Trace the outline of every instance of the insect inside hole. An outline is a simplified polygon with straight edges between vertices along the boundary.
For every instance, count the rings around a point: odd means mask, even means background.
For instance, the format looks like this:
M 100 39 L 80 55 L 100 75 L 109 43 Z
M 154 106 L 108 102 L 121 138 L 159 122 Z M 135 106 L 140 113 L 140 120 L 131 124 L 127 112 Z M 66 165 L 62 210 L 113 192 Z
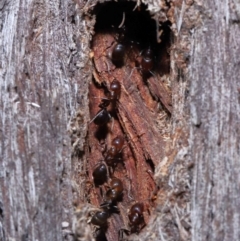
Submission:
M 117 209 L 116 207 L 116 203 L 121 200 L 123 193 L 123 184 L 121 180 L 117 178 L 113 178 L 111 182 L 110 181 L 110 186 L 108 190 L 106 191 L 105 198 L 104 202 L 99 206 L 110 209 L 113 208 Z
M 93 173 L 92 173 L 95 185 L 101 185 L 107 181 L 108 177 L 108 169 L 106 165 L 101 160 L 101 162 L 97 164 L 97 165 L 93 171 Z
M 112 140 L 110 148 L 107 150 L 105 158 L 105 161 L 107 165 L 113 168 L 115 167 L 117 163 L 120 158 L 119 155 L 121 152 L 123 148 L 124 143 L 124 139 L 123 137 L 119 135 Z
M 129 235 L 132 233 L 139 233 L 140 231 L 145 225 L 144 216 L 143 218 L 144 207 L 143 203 L 139 202 L 133 204 L 130 209 L 128 213 L 129 225 L 129 229 L 127 229 L 123 228 L 119 230 L 119 241 L 123 241 L 127 239 L 124 239 L 124 234 L 125 232 L 128 236 Z
M 116 79 L 114 79 L 110 84 L 108 93 L 107 93 L 105 98 L 102 98 L 102 100 L 99 106 L 101 108 L 98 112 L 93 118 L 90 122 L 90 123 L 93 122 L 97 125 L 101 126 L 106 124 L 110 121 L 111 117 L 110 113 L 107 109 L 107 108 L 111 103 L 112 105 L 114 110 L 116 110 L 116 103 L 118 99 L 119 101 L 121 90 L 121 86 L 120 82 Z
M 138 67 L 134 67 L 131 71 L 130 75 L 129 75 L 128 79 L 130 79 L 135 69 L 139 69 L 141 71 L 142 75 L 145 75 L 149 73 L 155 77 L 157 76 L 153 73 L 153 71 L 155 64 L 156 59 L 154 55 L 154 53 L 151 47 L 149 45 L 149 47 L 142 51 L 141 55 L 140 53 L 141 58 Z
M 119 26 L 117 27 L 120 29 L 120 33 L 117 39 L 117 43 L 114 46 L 109 54 L 109 57 L 114 65 L 117 67 L 121 67 L 124 63 L 124 59 L 126 54 L 126 48 L 125 37 L 126 29 L 124 24 L 125 20 L 125 13 L 123 13 L 123 18 Z

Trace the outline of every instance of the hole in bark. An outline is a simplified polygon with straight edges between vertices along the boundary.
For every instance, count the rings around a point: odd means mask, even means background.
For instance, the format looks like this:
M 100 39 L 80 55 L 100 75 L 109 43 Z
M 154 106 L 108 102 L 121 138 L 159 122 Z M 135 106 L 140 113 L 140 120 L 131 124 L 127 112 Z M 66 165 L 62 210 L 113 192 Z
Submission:
M 154 65 L 153 72 L 162 75 L 170 73 L 170 58 L 169 54 L 171 43 L 171 30 L 170 28 L 171 24 L 169 20 L 161 24 L 161 28 L 157 29 L 156 21 L 150 15 L 145 4 L 141 4 L 140 7 L 136 8 L 136 2 L 107 2 L 109 3 L 98 4 L 95 8 L 94 12 L 97 16 L 96 20 L 95 31 L 97 33 L 111 33 L 117 42 L 121 42 L 126 46 L 128 57 L 137 60 L 136 55 L 141 55 L 144 51 L 146 49 L 150 47 L 154 53 Z M 159 38 L 157 38 L 157 32 L 161 33 Z M 122 27 L 119 28 L 119 25 L 124 22 Z M 151 73 L 147 73 L 148 78 Z M 139 63 L 135 64 L 139 67 Z M 116 67 L 123 67 L 121 65 Z M 136 48 L 138 53 L 136 53 Z
M 136 9 L 136 2 L 122 2 L 108 2 L 97 4 L 93 12 L 96 17 L 95 34 L 92 41 L 92 56 L 94 65 L 93 80 L 89 87 L 90 117 L 94 118 L 101 109 L 106 109 L 115 120 L 104 125 L 96 126 L 93 121 L 89 124 L 88 141 L 91 151 L 88 156 L 88 170 L 89 180 L 93 180 L 91 176 L 98 160 L 105 160 L 107 151 L 112 147 L 112 140 L 118 136 L 124 137 L 124 148 L 112 158 L 119 161 L 109 169 L 108 185 L 113 177 L 120 179 L 123 184 L 123 192 L 122 199 L 117 201 L 119 212 L 108 219 L 109 225 L 105 231 L 107 241 L 118 240 L 118 230 L 129 227 L 128 216 L 128 210 L 135 202 L 142 202 L 148 206 L 154 207 L 153 203 L 147 205 L 156 187 L 153 177 L 149 178 L 155 172 L 155 167 L 164 156 L 164 139 L 161 129 L 167 125 L 159 121 L 169 122 L 169 115 L 171 111 L 170 84 L 163 80 L 170 73 L 170 58 L 169 54 L 171 33 L 169 20 L 163 23 L 159 29 L 147 10 L 147 6 L 142 4 Z M 106 192 L 110 189 L 105 185 L 96 185 L 94 189 L 90 190 L 89 199 L 91 203 L 98 207 L 103 203 Z M 121 86 L 120 97 L 115 99 L 116 105 L 112 101 L 110 86 L 113 80 L 118 80 Z M 121 60 L 113 58 L 113 51 L 118 44 L 122 45 L 120 51 L 123 57 Z M 148 224 L 152 209 L 144 212 L 144 222 Z M 151 67 L 144 67 L 143 58 L 150 59 Z M 105 100 L 110 100 L 110 105 L 105 107 L 99 106 Z M 161 32 L 160 36 L 157 40 L 157 33 Z M 159 109 L 159 103 L 165 107 Z
M 73 14 L 71 17 L 70 15 L 71 21 L 72 24 L 76 24 L 75 20 L 75 16 Z
M 150 167 L 152 172 L 156 171 L 155 170 L 155 166 L 152 160 L 151 159 L 147 159 L 146 161 L 149 165 L 149 167 Z

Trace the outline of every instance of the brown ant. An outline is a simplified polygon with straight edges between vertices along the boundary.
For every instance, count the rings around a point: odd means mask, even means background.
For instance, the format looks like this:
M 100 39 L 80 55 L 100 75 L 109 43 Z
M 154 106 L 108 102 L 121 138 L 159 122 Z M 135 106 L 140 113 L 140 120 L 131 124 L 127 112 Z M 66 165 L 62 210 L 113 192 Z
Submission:
M 104 232 L 105 232 L 108 226 L 108 219 L 110 216 L 110 214 L 108 210 L 102 209 L 104 210 L 97 211 L 93 214 L 91 218 L 88 222 L 89 223 L 91 223 L 94 227 L 94 237 L 100 237 L 103 231 Z
M 125 54 L 126 52 L 126 48 L 125 46 L 122 42 L 118 42 L 113 48 L 112 50 L 111 57 L 112 62 L 115 66 L 119 67 L 123 65 L 124 61 Z
M 125 13 L 123 13 L 123 18 L 118 28 L 121 29 L 121 32 L 118 37 L 116 41 L 118 41 L 117 42 L 113 48 L 111 53 L 109 53 L 109 56 L 112 62 L 116 67 L 120 67 L 122 66 L 124 62 L 124 58 L 126 53 L 126 47 L 124 43 L 125 34 L 126 30 L 124 25 L 125 19 Z
M 143 229 L 144 223 L 145 225 L 143 215 L 144 208 L 143 203 L 139 203 L 139 202 L 132 205 L 128 214 L 129 221 L 129 225 L 131 229 L 131 232 L 139 232 L 142 227 Z
M 143 51 L 142 56 L 141 64 L 140 66 L 143 73 L 151 72 L 149 73 L 154 74 L 150 71 L 153 69 L 154 65 L 154 59 L 155 61 L 154 57 L 153 50 L 149 47 Z
M 105 201 L 99 206 L 104 207 L 105 207 L 109 209 L 113 208 L 111 207 L 116 207 L 113 205 L 122 198 L 123 192 L 123 184 L 121 180 L 117 178 L 114 178 L 110 183 L 110 187 L 107 191 L 105 195 Z
M 131 40 L 127 40 L 125 36 L 130 34 L 128 33 L 125 24 L 124 26 L 125 20 L 125 13 L 123 13 L 123 18 L 121 24 L 117 27 L 120 29 L 121 29 L 118 37 L 116 38 L 115 39 L 117 43 L 116 43 L 112 49 L 111 53 L 108 54 L 108 56 L 111 60 L 113 64 L 117 67 L 121 67 L 123 66 L 126 54 L 126 52 L 130 49 L 128 48 L 133 49 L 136 44 L 139 45 L 139 42 Z M 129 57 L 128 55 L 127 58 Z
M 132 74 L 135 69 L 139 69 L 142 73 L 143 75 L 147 75 L 145 74 L 150 73 L 155 77 L 155 75 L 152 71 L 154 67 L 155 63 L 155 57 L 153 51 L 151 47 L 146 48 L 148 49 L 143 50 L 140 56 L 142 56 L 141 60 L 140 61 L 140 66 L 138 67 L 134 67 L 131 72 L 128 78 L 129 80 Z
M 141 229 L 145 226 L 145 223 L 143 215 L 144 209 L 143 203 L 138 202 L 134 204 L 133 204 L 130 209 L 128 213 L 129 223 L 130 230 L 124 228 L 119 230 L 119 240 L 121 241 L 125 240 L 123 237 L 124 232 L 128 234 L 128 235 L 132 233 L 139 233 Z
M 121 90 L 121 85 L 119 81 L 115 79 L 111 82 L 109 89 L 109 91 L 106 95 L 106 98 L 102 98 L 102 100 L 99 106 L 101 109 L 90 122 L 90 123 L 93 122 L 97 125 L 101 126 L 106 124 L 110 121 L 111 117 L 110 113 L 108 112 L 107 107 L 112 103 L 115 108 L 116 102 L 119 99 Z
M 111 146 L 107 151 L 105 159 L 106 164 L 109 166 L 114 167 L 116 164 L 116 160 L 118 155 L 121 151 L 123 147 L 124 143 L 124 138 L 121 136 L 116 136 L 112 141 Z

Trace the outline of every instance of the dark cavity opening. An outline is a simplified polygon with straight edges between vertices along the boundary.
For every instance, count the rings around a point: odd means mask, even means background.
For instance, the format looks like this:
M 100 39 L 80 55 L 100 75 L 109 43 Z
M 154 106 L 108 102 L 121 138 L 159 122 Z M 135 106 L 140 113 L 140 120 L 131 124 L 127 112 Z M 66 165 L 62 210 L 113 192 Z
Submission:
M 116 36 L 116 41 L 121 42 L 129 49 L 133 47 L 137 47 L 140 54 L 146 49 L 150 47 L 154 53 L 154 67 L 153 72 L 160 74 L 160 75 L 169 74 L 170 70 L 170 55 L 169 55 L 171 44 L 171 25 L 170 20 L 159 24 L 159 28 L 157 30 L 157 25 L 155 20 L 151 16 L 145 4 L 141 4 L 140 6 L 136 8 L 136 2 L 131 2 L 123 1 L 121 2 L 109 2 L 97 4 L 93 12 L 96 16 L 95 33 L 110 33 Z M 125 20 L 123 26 L 125 27 L 118 28 L 123 19 L 123 14 L 125 14 Z M 157 33 L 162 32 L 159 38 L 157 40 Z M 121 65 L 116 67 L 123 67 Z
M 147 159 L 146 161 L 151 169 L 151 170 L 154 174 L 155 168 L 155 166 L 152 160 L 151 159 Z

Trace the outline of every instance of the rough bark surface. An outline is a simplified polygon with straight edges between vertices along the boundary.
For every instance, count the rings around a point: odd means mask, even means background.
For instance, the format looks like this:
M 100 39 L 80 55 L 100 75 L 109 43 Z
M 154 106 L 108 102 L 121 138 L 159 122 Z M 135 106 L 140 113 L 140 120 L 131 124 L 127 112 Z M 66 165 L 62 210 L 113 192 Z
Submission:
M 116 170 L 116 175 L 127 175 L 125 186 L 130 187 L 130 183 L 138 183 L 133 188 L 129 188 L 123 202 L 128 202 L 132 197 L 144 199 L 156 185 L 160 187 L 153 208 L 145 215 L 148 224 L 139 235 L 130 235 L 129 240 L 240 240 L 239 215 L 239 180 L 238 176 L 239 162 L 239 89 L 238 78 L 239 74 L 240 4 L 237 0 L 213 1 L 188 0 L 160 1 L 142 1 L 148 4 L 148 8 L 160 22 L 170 20 L 173 34 L 170 52 L 171 69 L 168 78 L 172 95 L 166 94 L 168 87 L 155 82 L 154 78 L 150 78 L 147 86 L 142 86 L 139 71 L 133 72 L 133 76 L 136 86 L 126 81 L 122 83 L 124 90 L 119 101 L 117 117 L 119 121 L 114 124 L 113 134 L 124 133 L 129 143 L 123 151 L 123 159 L 128 158 L 127 162 Z M 96 87 L 96 82 L 102 82 L 103 78 L 109 84 L 112 77 L 106 72 L 101 72 L 102 69 L 95 60 L 95 70 L 90 57 L 90 42 L 92 38 L 95 16 L 89 12 L 97 2 L 93 1 L 27 0 L 16 1 L 2 0 L 0 4 L 1 14 L 0 71 L 0 140 L 0 240 L 93 240 L 93 231 L 87 221 L 91 212 L 96 211 L 101 201 L 99 191 L 92 188 L 91 171 L 102 154 L 101 148 L 93 135 L 95 126 L 90 122 L 89 107 L 92 116 L 96 113 L 98 100 L 88 95 L 103 96 L 103 90 Z M 156 102 L 161 103 L 166 109 L 164 113 L 171 112 L 171 121 L 167 122 L 167 138 L 164 139 L 160 128 L 155 128 L 154 123 Z M 113 71 L 113 77 L 127 79 L 131 71 Z M 149 190 L 138 191 L 144 184 L 139 182 L 139 175 L 149 180 Z M 141 171 L 150 169 L 146 158 L 152 158 L 155 170 L 154 175 Z M 124 225 L 128 222 L 125 209 L 120 208 L 122 219 L 118 221 Z M 143 108 L 139 110 L 136 85 L 144 102 Z M 137 122 L 136 114 L 150 118 L 145 122 Z M 154 138 L 141 133 L 142 128 L 148 128 Z M 117 233 L 107 233 L 107 238 L 114 239 Z M 110 230 L 115 228 L 117 224 L 113 220 L 110 224 Z M 136 165 L 136 158 L 142 164 L 142 169 Z M 111 134 L 106 141 L 108 145 L 111 140 Z M 93 148 L 97 152 L 89 152 L 89 147 Z M 101 36 L 94 41 L 103 41 Z M 95 81 L 91 82 L 94 70 Z M 133 170 L 131 176 L 126 170 Z M 150 109 L 152 114 L 145 115 Z M 160 149 L 156 143 L 161 143 Z
M 75 119 L 77 124 L 81 122 L 74 131 L 76 138 L 76 143 L 81 151 L 86 133 L 86 128 L 83 124 L 88 118 L 88 109 L 87 100 L 88 82 L 91 73 L 87 61 L 89 41 L 85 41 L 90 31 L 86 29 L 84 22 L 76 12 L 75 5 L 72 1 L 1 1 L 1 50 L 0 57 L 1 67 L 0 112 L 1 166 L 0 191 L 1 209 L 1 225 L 0 240 L 63 240 L 63 236 L 68 235 L 73 214 L 72 202 L 73 198 L 71 175 L 72 167 L 71 159 L 72 149 L 68 131 L 70 120 Z
M 195 29 L 192 35 L 191 42 L 190 79 L 190 102 L 191 110 L 190 137 L 189 141 L 190 147 L 190 152 L 195 165 L 193 170 L 192 219 L 192 240 L 240 240 L 239 192 L 240 182 L 238 171 L 240 167 L 239 162 L 240 151 L 239 144 L 239 122 L 240 118 L 239 113 L 239 77 L 240 73 L 239 62 L 239 56 L 240 50 L 239 41 L 240 37 L 239 18 L 239 1 L 205 1 L 196 3 L 196 5 L 201 12 L 201 19 L 202 23 L 201 27 Z

